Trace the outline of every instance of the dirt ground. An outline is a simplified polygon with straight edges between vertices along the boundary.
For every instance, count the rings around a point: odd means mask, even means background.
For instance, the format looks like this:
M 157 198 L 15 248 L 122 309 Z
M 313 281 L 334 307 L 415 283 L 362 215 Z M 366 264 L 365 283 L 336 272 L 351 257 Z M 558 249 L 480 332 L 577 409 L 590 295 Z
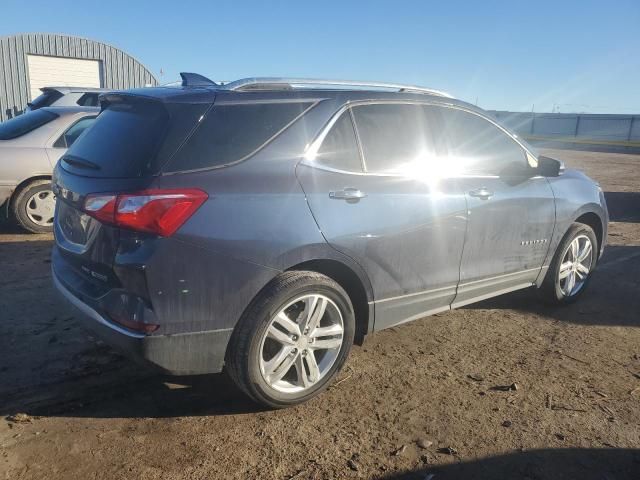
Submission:
M 52 237 L 27 235 L 7 226 L 0 230 L 0 479 L 132 478 L 197 479 L 239 478 L 282 479 L 380 478 L 395 479 L 519 478 L 538 479 L 640 479 L 640 156 L 559 150 L 545 152 L 583 170 L 603 184 L 611 211 L 609 246 L 586 295 L 577 304 L 563 308 L 541 306 L 530 291 L 518 292 L 462 309 L 433 316 L 370 336 L 362 347 L 355 347 L 337 382 L 322 396 L 298 407 L 279 411 L 263 411 L 243 397 L 223 374 L 188 379 L 152 376 L 83 332 L 53 290 L 48 269 Z M 26 412 L 23 423 L 6 417 Z

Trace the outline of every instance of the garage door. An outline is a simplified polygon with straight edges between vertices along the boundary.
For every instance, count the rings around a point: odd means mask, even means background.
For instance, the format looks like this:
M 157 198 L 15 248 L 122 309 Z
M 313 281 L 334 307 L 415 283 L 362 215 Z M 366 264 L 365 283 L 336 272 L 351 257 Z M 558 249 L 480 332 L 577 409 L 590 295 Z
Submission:
M 41 94 L 40 88 L 50 86 L 69 86 L 92 87 L 101 87 L 101 74 L 100 61 L 96 60 L 88 60 L 58 57 L 33 55 L 28 55 L 28 64 L 31 98 L 32 100 Z

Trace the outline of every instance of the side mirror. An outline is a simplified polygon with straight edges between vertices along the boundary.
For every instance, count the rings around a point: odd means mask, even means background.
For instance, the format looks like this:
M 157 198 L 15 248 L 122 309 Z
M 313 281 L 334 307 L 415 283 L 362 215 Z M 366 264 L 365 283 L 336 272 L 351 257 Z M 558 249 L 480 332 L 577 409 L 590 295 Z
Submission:
M 563 162 L 549 157 L 541 156 L 538 159 L 538 164 L 536 170 L 539 175 L 546 177 L 556 177 L 561 175 L 565 171 L 565 166 Z

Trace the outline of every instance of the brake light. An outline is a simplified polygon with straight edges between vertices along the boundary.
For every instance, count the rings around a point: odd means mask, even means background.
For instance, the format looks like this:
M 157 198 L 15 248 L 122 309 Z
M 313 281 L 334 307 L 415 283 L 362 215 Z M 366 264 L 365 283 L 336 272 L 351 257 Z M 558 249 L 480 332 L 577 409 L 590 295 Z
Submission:
M 208 194 L 198 189 L 152 189 L 132 193 L 116 194 L 107 194 L 103 193 L 87 195 L 84 205 L 84 211 L 101 222 L 137 231 L 149 232 L 162 236 L 171 236 L 208 198 Z

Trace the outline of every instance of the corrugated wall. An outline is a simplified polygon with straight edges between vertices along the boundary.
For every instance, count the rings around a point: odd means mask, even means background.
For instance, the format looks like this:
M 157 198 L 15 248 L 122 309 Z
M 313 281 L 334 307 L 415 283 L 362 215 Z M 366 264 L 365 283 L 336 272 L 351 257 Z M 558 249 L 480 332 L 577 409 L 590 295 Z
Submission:
M 504 125 L 524 137 L 543 137 L 551 140 L 556 139 L 569 140 L 573 139 L 589 141 L 593 143 L 600 141 L 610 143 L 635 143 L 640 142 L 640 115 L 610 114 L 577 114 L 492 111 L 492 114 Z
M 157 81 L 150 71 L 135 59 L 118 49 L 106 44 L 82 38 L 64 35 L 37 33 L 0 37 L 0 122 L 23 110 L 30 99 L 27 60 L 27 54 L 75 58 L 101 61 L 102 83 L 105 88 L 120 89 L 142 87 L 146 85 L 157 85 Z

